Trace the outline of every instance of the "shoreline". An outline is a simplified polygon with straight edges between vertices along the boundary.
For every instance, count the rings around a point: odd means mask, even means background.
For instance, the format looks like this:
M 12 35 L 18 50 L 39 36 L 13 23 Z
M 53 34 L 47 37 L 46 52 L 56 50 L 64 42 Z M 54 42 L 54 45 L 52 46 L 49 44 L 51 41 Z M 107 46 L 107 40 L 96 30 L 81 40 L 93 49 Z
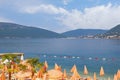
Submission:
M 75 62 L 73 66 L 71 63 L 72 67 L 67 65 L 68 64 L 63 64 L 67 66 L 65 67 L 63 67 L 62 63 L 58 65 L 58 63 L 57 62 L 53 63 L 55 62 L 49 62 L 48 64 L 47 60 L 40 61 L 40 59 L 36 57 L 28 58 L 24 59 L 24 53 L 13 53 L 9 54 L 7 53 L 5 54 L 1 54 L 2 59 L 6 58 L 5 59 L 4 61 L 1 61 L 1 65 L 3 65 L 2 72 L 2 76 L 5 73 L 9 74 L 8 73 L 9 71 L 7 70 L 11 69 L 12 69 L 12 70 L 11 74 L 15 75 L 19 80 L 20 76 L 19 78 L 19 74 L 23 73 L 27 73 L 28 72 L 30 76 L 29 77 L 32 76 L 33 79 L 33 77 L 34 76 L 37 78 L 42 78 L 42 80 L 45 75 L 48 76 L 45 80 L 53 78 L 50 76 L 52 75 L 53 77 L 53 73 L 57 80 L 58 78 L 63 79 L 63 78 L 65 79 L 64 75 L 66 75 L 66 78 L 68 78 L 68 80 L 71 80 L 71 78 L 75 78 L 72 80 L 78 79 L 87 80 L 85 79 L 89 78 L 93 79 L 94 75 L 97 79 L 102 80 L 107 80 L 109 78 L 113 79 L 113 75 L 115 74 L 117 75 L 117 78 L 119 74 L 118 73 L 119 69 L 117 69 L 118 71 L 117 71 L 112 75 L 110 75 L 105 72 L 104 71 L 104 67 L 101 66 L 103 65 L 100 65 L 98 66 L 102 68 L 96 70 L 97 71 L 92 72 L 90 71 L 91 69 L 95 70 L 95 69 L 91 68 L 93 67 L 88 67 L 88 65 L 81 64 L 81 66 L 76 65 L 76 64 Z M 16 58 L 20 58 L 20 62 L 18 64 L 16 60 L 10 60 L 12 59 L 8 57 L 13 57 L 13 59 Z M 37 62 L 36 65 L 32 66 L 37 60 L 41 66 L 42 67 L 38 67 L 38 71 L 37 68 L 36 68 L 38 64 Z M 84 67 L 80 72 L 80 68 L 83 67 L 84 65 Z M 34 72 L 31 70 L 35 69 L 36 71 Z M 32 73 L 36 74 L 38 75 L 32 75 Z M 63 59 L 61 62 L 65 62 Z M 8 67 L 7 63 L 10 63 Z M 24 66 L 26 66 L 26 67 L 24 70 Z M 22 75 L 25 76 L 29 76 L 27 75 Z M 56 57 L 53 59 L 56 59 L 57 55 Z M 15 72 L 13 71 L 18 70 Z M 56 75 L 57 73 L 57 76 L 55 76 Z M 50 60 L 49 58 L 48 60 Z M 94 80 L 96 80 L 95 78 Z M 23 66 L 20 66 L 21 65 Z M 9 67 L 10 66 L 12 67 Z M 97 72 L 98 71 L 100 72 Z M 5 76 L 6 78 L 6 75 Z
M 106 74 L 105 72 L 105 74 L 102 78 L 99 74 L 99 72 L 96 72 L 97 79 L 102 80 L 106 80 L 110 77 L 112 80 L 114 78 L 114 74 Z M 86 78 L 89 77 L 93 78 L 93 73 L 95 72 L 89 72 L 88 75 L 84 75 L 82 70 L 82 72 L 77 69 L 78 71 L 78 72 L 82 78 Z M 66 72 L 69 77 L 73 76 L 71 75 L 73 74 L 69 71 L 71 70 L 66 69 Z M 50 68 L 47 69 L 49 70 L 53 69 L 53 65 L 52 67 L 50 66 L 49 65 Z M 63 68 L 62 71 L 63 73 Z M 78 68 L 78 67 L 77 66 L 77 68 Z

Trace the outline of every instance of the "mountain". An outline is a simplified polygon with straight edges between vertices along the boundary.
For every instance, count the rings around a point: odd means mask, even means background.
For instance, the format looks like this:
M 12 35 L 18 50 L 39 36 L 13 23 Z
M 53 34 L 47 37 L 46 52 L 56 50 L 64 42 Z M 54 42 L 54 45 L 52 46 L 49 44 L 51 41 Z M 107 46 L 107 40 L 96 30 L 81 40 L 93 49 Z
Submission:
M 120 39 L 120 25 L 118 25 L 114 27 L 105 33 L 97 36 L 100 38 L 104 38 L 111 39 Z
M 106 32 L 108 30 L 95 29 L 75 29 L 77 30 L 73 30 L 62 33 L 62 35 L 64 35 L 68 37 L 73 37 L 86 36 L 92 35 L 93 36 L 98 34 L 102 34 Z
M 112 36 L 113 35 L 120 36 L 120 25 L 118 25 L 114 27 L 108 31 L 103 35 L 107 36 Z
M 16 24 L 12 23 L 0 22 L 0 38 L 59 38 L 64 37 L 62 35 L 55 32 L 54 32 L 47 30 L 39 28 L 32 27 Z

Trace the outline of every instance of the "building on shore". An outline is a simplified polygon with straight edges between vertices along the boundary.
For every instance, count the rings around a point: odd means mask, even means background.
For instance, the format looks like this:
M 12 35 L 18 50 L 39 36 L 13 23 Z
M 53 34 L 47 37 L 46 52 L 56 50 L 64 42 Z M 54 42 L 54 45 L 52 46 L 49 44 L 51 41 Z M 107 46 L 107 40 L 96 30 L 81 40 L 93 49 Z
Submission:
M 24 60 L 24 53 L 0 53 L 0 57 L 1 57 L 7 54 L 15 54 L 16 56 L 20 56 L 20 60 Z

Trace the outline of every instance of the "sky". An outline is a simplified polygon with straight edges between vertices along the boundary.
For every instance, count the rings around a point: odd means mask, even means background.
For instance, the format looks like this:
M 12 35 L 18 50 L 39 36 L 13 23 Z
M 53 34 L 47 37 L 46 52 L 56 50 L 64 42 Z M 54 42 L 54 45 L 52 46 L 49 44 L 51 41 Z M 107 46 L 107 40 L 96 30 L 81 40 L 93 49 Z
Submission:
M 6 22 L 15 23 L 19 24 L 24 25 L 41 28 L 49 30 L 60 33 L 71 30 L 78 29 L 110 29 L 119 24 L 120 24 L 120 0 L 0 0 L 0 22 Z

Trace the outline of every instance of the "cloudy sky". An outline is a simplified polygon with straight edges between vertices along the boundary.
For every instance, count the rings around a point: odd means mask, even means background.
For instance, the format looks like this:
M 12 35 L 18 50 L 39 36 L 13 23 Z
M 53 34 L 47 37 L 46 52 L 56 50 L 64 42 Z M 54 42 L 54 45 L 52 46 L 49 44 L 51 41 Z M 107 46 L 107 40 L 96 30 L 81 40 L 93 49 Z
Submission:
M 38 27 L 50 30 L 61 33 L 62 32 L 70 30 L 79 29 L 109 29 L 115 26 L 116 25 L 120 24 L 120 0 L 0 0 L 0 22 L 10 22 L 25 25 Z

